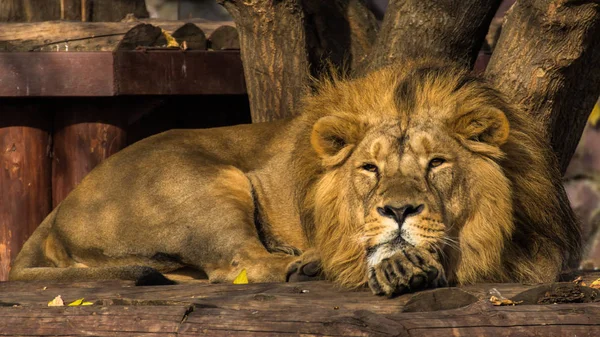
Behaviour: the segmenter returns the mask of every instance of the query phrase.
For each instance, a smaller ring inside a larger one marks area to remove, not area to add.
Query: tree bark
[[[526,111],[536,116],[544,123],[547,133],[558,159],[561,172],[564,173],[580,139],[587,119],[600,93],[600,74],[598,66],[600,62],[600,5],[597,1],[563,0],[531,0],[527,1],[517,1],[507,16],[501,35],[486,71],[486,75],[514,102],[521,105]]]
[[[260,122],[284,118],[295,114],[300,102],[300,98],[307,93],[307,82],[309,71],[309,64],[306,49],[306,35],[304,29],[305,18],[300,0],[285,0],[279,1],[263,0],[253,1],[231,0],[220,0],[235,20],[240,39],[241,55],[243,63],[253,122]]]
[[[438,0],[434,1],[412,0],[390,0],[379,35],[375,43],[376,47],[371,54],[368,69],[373,69],[390,64],[399,59],[410,57],[445,57],[465,64],[472,68],[486,35],[490,23],[501,1],[497,0]]]
[[[317,1],[313,0],[289,0],[279,1],[261,0],[252,2],[236,0],[220,0],[235,20],[239,35],[241,52],[251,108],[253,122],[269,121],[292,116],[297,114],[301,97],[308,93],[309,87],[308,79],[310,74],[317,75],[329,63],[338,66],[356,67],[365,57],[375,39],[378,27],[375,17],[370,13],[362,0]]]

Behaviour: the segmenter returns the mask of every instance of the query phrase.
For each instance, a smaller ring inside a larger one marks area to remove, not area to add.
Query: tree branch
[[[514,102],[518,103],[528,112],[538,117],[544,124],[559,162],[560,170],[564,173],[579,141],[587,119],[600,93],[600,5],[597,1],[565,0],[531,0],[517,2],[508,13],[501,35],[486,71],[486,75]]]

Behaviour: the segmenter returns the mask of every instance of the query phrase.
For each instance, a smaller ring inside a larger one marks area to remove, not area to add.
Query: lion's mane
[[[471,97],[468,104],[492,104],[504,113],[510,124],[508,139],[500,148],[502,152],[493,159],[497,165],[495,170],[486,175],[485,183],[472,185],[471,189],[490,188],[495,193],[484,193],[484,199],[472,200],[472,212],[458,234],[460,250],[451,255],[445,262],[448,278],[458,284],[485,281],[542,281],[549,275],[556,277],[561,268],[579,259],[580,231],[562,186],[554,155],[538,121],[510,103],[489,84],[457,66],[437,61],[426,60],[418,62],[408,62],[351,79],[336,77],[319,82],[315,94],[305,99],[301,120],[301,131],[294,152],[298,206],[308,239],[320,251],[323,269],[328,278],[345,287],[358,287],[366,284],[367,266],[365,262],[365,248],[360,239],[363,227],[353,205],[360,201],[355,200],[344,171],[334,166],[328,170],[311,144],[314,125],[323,116],[336,116],[341,123],[338,127],[358,142],[369,126],[392,120],[406,104],[399,96],[399,87],[408,83],[418,90],[409,105],[414,108],[432,101],[442,102],[451,96],[459,94]],[[494,178],[502,175],[508,183],[505,189],[494,185]],[[379,111],[367,114],[360,111]]]

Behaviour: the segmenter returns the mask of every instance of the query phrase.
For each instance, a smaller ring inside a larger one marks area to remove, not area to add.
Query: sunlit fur
[[[466,179],[467,188],[457,192],[466,213],[460,223],[447,224],[446,240],[439,240],[447,276],[453,283],[469,283],[481,281],[521,281],[534,282],[555,279],[562,268],[579,258],[579,229],[568,204],[550,148],[538,123],[514,106],[486,83],[458,67],[437,61],[426,60],[415,63],[405,63],[383,69],[355,79],[337,78],[320,82],[316,93],[305,100],[300,135],[294,151],[298,206],[309,240],[320,251],[323,267],[328,278],[346,287],[358,287],[365,284],[367,275],[366,252],[370,238],[383,229],[365,219],[362,198],[354,192],[349,175],[353,163],[348,159],[370,131],[387,123],[396,123],[403,132],[419,118],[433,118],[433,122],[443,122],[449,135],[480,159],[477,164],[460,162],[456,168]],[[442,199],[443,212],[450,212],[458,203]],[[453,105],[454,109],[432,114],[426,110]],[[408,130],[413,134],[425,133],[427,130]]]

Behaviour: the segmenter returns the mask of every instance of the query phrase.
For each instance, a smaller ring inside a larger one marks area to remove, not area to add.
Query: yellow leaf
[[[162,32],[163,36],[164,35],[167,42],[167,47],[179,47],[179,44],[174,37],[167,32],[163,29]]]
[[[593,281],[591,285],[590,286],[591,288],[600,289],[600,278],[596,279],[598,280]]]
[[[594,107],[592,112],[589,117],[589,123],[593,126],[598,126],[600,123],[600,102],[597,102]]]
[[[64,306],[64,303],[61,297],[61,295],[57,295],[52,301],[48,302],[48,306]]]
[[[93,305],[93,302],[84,302],[80,304],[83,306],[88,306]]]
[[[238,276],[234,279],[233,284],[248,284],[247,272],[246,269],[242,269],[242,270]]]
[[[84,298],[79,298],[81,299],[78,299],[68,304],[68,306],[78,306],[82,305]]]

